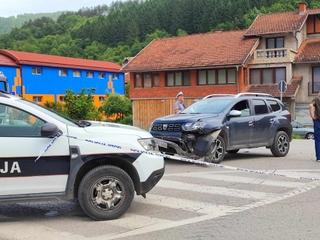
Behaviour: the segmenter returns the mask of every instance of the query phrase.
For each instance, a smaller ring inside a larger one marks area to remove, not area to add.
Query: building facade
[[[125,88],[124,75],[120,70],[120,65],[108,62],[48,55],[7,50],[0,50],[0,71],[4,73],[9,84],[9,89],[12,94],[20,95],[26,99],[43,104],[46,102],[63,102],[65,93],[70,90],[76,93],[84,91],[93,95],[94,102],[96,106],[100,106],[106,95],[114,93],[119,94],[124,94]]]
[[[248,29],[240,31],[217,32],[156,40],[151,43],[123,67],[124,71],[130,74],[130,95],[133,101],[134,124],[147,129],[154,118],[173,113],[173,104],[175,100],[175,95],[180,91],[184,92],[188,106],[195,100],[210,94],[220,93],[259,92],[271,94],[276,97],[280,97],[278,86],[279,82],[285,81],[288,87],[283,97],[294,118],[305,124],[311,124],[311,119],[307,117],[308,105],[320,90],[320,9],[308,9],[307,4],[300,3],[298,9],[293,12],[275,13],[258,16]]]

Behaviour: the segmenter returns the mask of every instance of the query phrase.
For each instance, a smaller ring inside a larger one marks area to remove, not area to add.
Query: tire
[[[224,159],[226,151],[226,146],[225,141],[221,136],[218,136],[217,140],[216,138],[216,146],[215,151],[210,153],[209,155],[205,157],[205,161],[207,162],[214,163],[220,163]]]
[[[235,154],[239,152],[239,149],[233,149],[235,150],[230,150],[226,152],[230,154]]]
[[[314,139],[314,133],[307,133],[305,137],[305,139]]]
[[[274,157],[283,157],[287,155],[289,151],[290,147],[290,141],[289,137],[287,133],[283,131],[278,131],[276,135],[273,143],[271,147],[271,151]]]
[[[95,220],[110,220],[118,218],[125,213],[130,206],[134,196],[134,185],[129,175],[120,168],[112,166],[100,166],[88,172],[83,178],[79,186],[78,195],[79,204],[86,215]]]

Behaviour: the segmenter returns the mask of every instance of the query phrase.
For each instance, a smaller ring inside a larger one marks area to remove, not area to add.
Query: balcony
[[[293,62],[296,52],[295,50],[284,48],[276,48],[274,49],[260,49],[255,51],[254,54],[254,58],[252,64],[259,64],[278,63],[289,62]]]

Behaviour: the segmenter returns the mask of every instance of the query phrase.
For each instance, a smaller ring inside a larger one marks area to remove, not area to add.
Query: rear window
[[[259,100],[255,99],[254,101],[253,99],[253,104],[254,110],[256,115],[260,115],[269,113],[269,112],[268,108],[266,104],[263,100]]]
[[[277,112],[277,111],[281,110],[281,107],[277,101],[271,100],[267,100],[267,101],[271,108],[273,112]]]

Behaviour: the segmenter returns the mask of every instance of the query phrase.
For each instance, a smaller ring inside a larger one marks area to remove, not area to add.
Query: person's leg
[[[314,135],[315,145],[316,157],[317,161],[320,161],[320,120],[315,120],[314,123]]]

